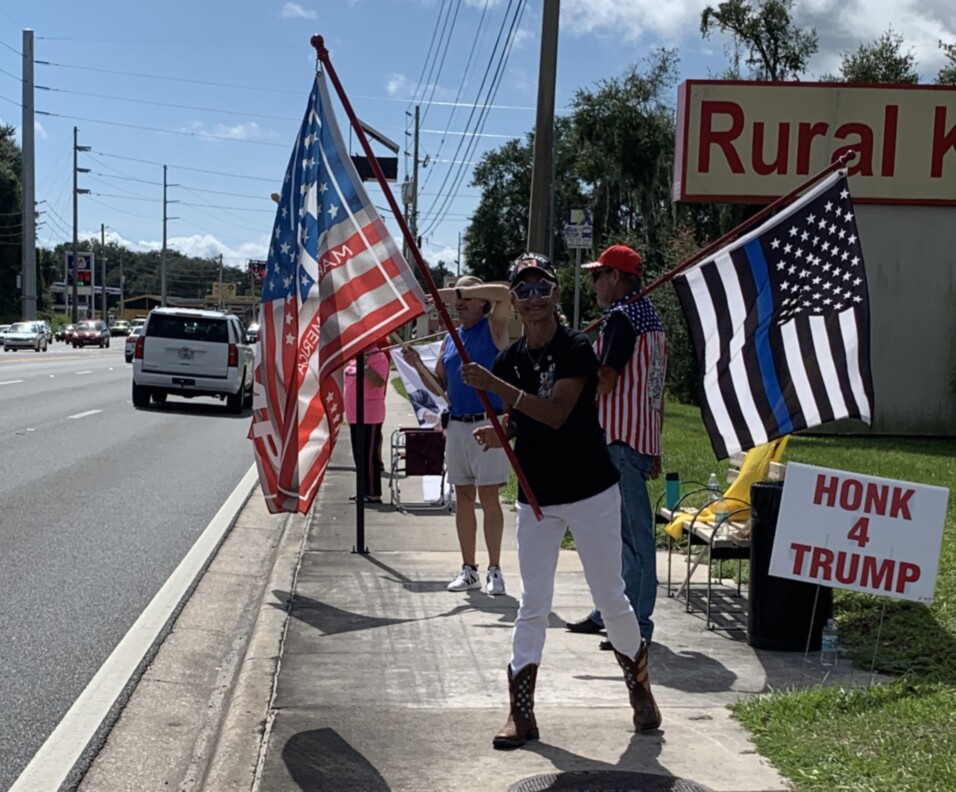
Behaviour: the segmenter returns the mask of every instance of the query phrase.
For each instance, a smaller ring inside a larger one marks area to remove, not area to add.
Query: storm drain
[[[713,792],[709,788],[694,782],[670,776],[624,771],[573,771],[560,773],[551,773],[530,777],[517,782],[510,787],[508,792]]]

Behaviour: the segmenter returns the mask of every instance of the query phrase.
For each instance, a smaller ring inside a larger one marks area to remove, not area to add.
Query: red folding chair
[[[441,428],[429,429],[416,427],[396,429],[391,435],[390,452],[390,475],[389,484],[391,504],[401,510],[445,510],[451,508],[451,500],[446,496],[445,487],[446,472],[444,459],[445,445],[445,433]],[[403,501],[401,495],[401,482],[413,476],[419,477],[430,476],[440,477],[438,500],[413,502]]]

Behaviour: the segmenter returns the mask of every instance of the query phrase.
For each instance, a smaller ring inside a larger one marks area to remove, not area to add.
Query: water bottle
[[[822,666],[828,667],[832,667],[836,665],[838,660],[838,638],[836,622],[833,618],[829,618],[822,629],[820,661]]]
[[[714,504],[714,519],[717,530],[717,539],[727,539],[730,535],[730,527],[729,520],[730,506],[729,502],[720,497]]]
[[[712,503],[718,501],[720,498],[720,493],[719,482],[716,473],[711,473],[708,482],[707,487],[709,491],[708,501]]]

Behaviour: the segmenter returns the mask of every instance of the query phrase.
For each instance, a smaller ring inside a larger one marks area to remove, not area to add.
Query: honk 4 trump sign
[[[933,599],[949,489],[794,463],[788,463],[769,571],[771,575],[895,598],[928,602]]]

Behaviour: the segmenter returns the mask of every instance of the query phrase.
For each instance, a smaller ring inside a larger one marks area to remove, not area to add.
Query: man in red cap
[[[623,547],[622,569],[628,599],[638,618],[642,638],[651,642],[654,625],[652,619],[657,590],[655,529],[646,481],[658,477],[661,466],[661,432],[667,348],[663,325],[649,298],[634,299],[642,286],[643,261],[640,255],[627,245],[613,245],[602,252],[597,261],[582,266],[590,273],[598,304],[605,309],[595,349],[600,364],[597,397],[600,423],[605,432],[610,454],[620,474],[622,543]],[[596,633],[603,628],[603,619],[597,609],[580,621],[568,623],[567,628],[573,632]],[[602,641],[601,649],[613,649],[609,641]]]

